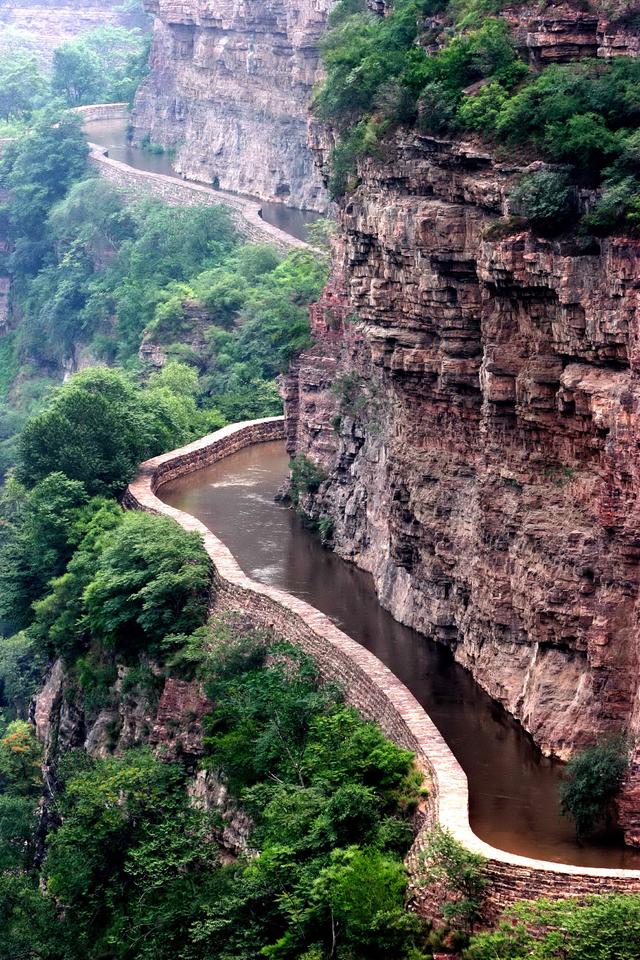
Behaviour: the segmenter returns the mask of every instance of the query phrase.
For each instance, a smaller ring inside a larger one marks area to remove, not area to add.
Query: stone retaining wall
[[[165,482],[216,462],[251,444],[284,438],[284,418],[268,418],[228,426],[185,447],[145,462],[125,494],[125,505],[174,518],[184,529],[200,532],[214,568],[213,612],[244,610],[263,626],[273,628],[279,635],[299,645],[314,658],[323,676],[341,683],[348,701],[367,718],[376,722],[391,740],[413,751],[430,780],[430,798],[425,813],[425,821],[407,858],[418,911],[428,917],[433,909],[428,892],[420,889],[419,854],[436,819],[469,849],[488,858],[487,872],[491,881],[486,907],[486,920],[492,920],[501,909],[519,899],[546,896],[553,898],[608,892],[640,892],[640,871],[579,867],[536,860],[501,851],[480,840],[470,828],[468,813],[468,787],[466,775],[428,715],[409,691],[380,660],[336,627],[331,620],[307,603],[276,588],[256,582],[245,575],[226,546],[196,518],[162,502],[154,493]]]
[[[182,180],[166,175],[139,170],[107,156],[105,148],[91,143],[90,161],[102,177],[117,185],[133,200],[151,194],[170,204],[181,206],[214,205],[223,205],[230,211],[233,222],[242,235],[251,242],[269,243],[284,252],[297,248],[312,249],[309,244],[292,236],[263,220],[259,215],[260,205],[244,198],[232,196],[204,185]]]
[[[130,115],[129,107],[126,102],[117,102],[119,103],[95,104],[86,105],[73,108],[73,112],[80,114],[85,122],[104,120],[115,120],[128,119]]]

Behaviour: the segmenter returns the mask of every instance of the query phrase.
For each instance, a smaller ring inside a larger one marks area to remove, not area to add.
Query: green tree
[[[69,106],[99,102],[103,99],[104,85],[103,65],[97,54],[81,40],[65,41],[54,51],[52,85],[53,92],[63,96]]]
[[[21,719],[25,719],[28,714],[29,705],[32,697],[36,692],[45,670],[46,662],[32,637],[26,631],[22,631],[10,637],[0,637],[0,705],[5,713],[16,715]]]
[[[205,621],[208,608],[210,577],[210,562],[199,534],[186,532],[173,520],[140,513],[128,513],[114,530],[103,537],[96,572],[84,591],[87,626],[93,636],[106,644],[124,649],[135,649],[136,645],[151,649],[158,655],[161,642],[167,634],[174,632],[189,633]]]
[[[0,513],[4,521],[0,534],[0,616],[17,626],[25,626],[31,618],[31,605],[43,592],[49,580],[63,571],[73,551],[68,540],[69,528],[77,511],[88,499],[83,484],[58,472],[47,475],[27,493],[15,484],[9,484],[5,492]]]
[[[42,105],[46,90],[46,83],[39,69],[36,58],[23,53],[16,53],[8,57],[0,58],[0,120],[24,119],[29,117],[35,108]]]
[[[63,197],[71,183],[86,171],[87,147],[82,131],[81,117],[50,106],[36,113],[27,132],[6,146],[0,158],[0,181],[9,191],[8,211],[10,223],[16,243],[16,250],[12,259],[14,270],[20,264],[29,273],[34,263],[39,266],[42,247],[42,226],[53,204]]]
[[[561,808],[563,813],[574,821],[579,838],[588,834],[612,817],[612,804],[628,765],[628,744],[624,738],[618,737],[597,744],[577,753],[567,764],[564,779],[560,785]]]
[[[81,481],[89,494],[117,493],[122,491],[133,475],[140,461],[169,447],[180,437],[179,431],[156,414],[142,392],[121,372],[104,368],[91,368],[78,374],[57,390],[45,410],[28,421],[19,440],[19,475],[28,487],[36,484],[54,470],[59,470],[71,479]]]

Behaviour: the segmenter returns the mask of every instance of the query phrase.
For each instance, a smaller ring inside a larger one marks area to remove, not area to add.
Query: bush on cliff
[[[317,492],[322,482],[326,479],[326,475],[320,466],[304,454],[298,454],[289,462],[290,473],[289,496],[293,505],[297,506],[303,494]]]
[[[510,203],[513,213],[528,219],[532,226],[545,232],[557,231],[563,227],[575,209],[574,197],[566,173],[547,170],[542,170],[522,178],[510,195]]]
[[[613,814],[612,805],[629,762],[628,755],[629,745],[624,737],[616,737],[588,748],[576,754],[567,764],[564,781],[560,785],[561,807],[564,814],[573,820],[579,837],[587,835],[611,819]]]
[[[435,5],[396,0],[383,17],[372,13],[363,0],[343,0],[334,9],[323,48],[326,78],[315,92],[314,112],[338,130],[342,138],[333,152],[331,188],[335,197],[356,185],[353,174],[358,157],[378,152],[391,128],[401,125],[416,125],[425,132],[455,134],[469,129],[491,140],[525,149],[529,154],[569,164],[576,179],[595,187],[605,175],[611,188],[630,175],[637,185],[630,196],[615,201],[623,209],[611,227],[636,228],[640,193],[636,162],[621,172],[620,161],[636,150],[640,64],[637,58],[625,57],[551,65],[536,73],[519,60],[508,24],[495,16],[503,5],[499,2],[436,3],[439,19],[430,19]],[[608,229],[608,215],[597,221],[600,231]]]

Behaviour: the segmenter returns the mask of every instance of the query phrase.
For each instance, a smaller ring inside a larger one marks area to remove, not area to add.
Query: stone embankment
[[[468,809],[468,788],[466,776],[438,730],[408,689],[371,653],[336,627],[331,620],[307,603],[276,588],[256,582],[244,574],[226,546],[196,518],[162,502],[155,493],[164,482],[216,462],[251,444],[284,438],[284,418],[269,418],[228,426],[192,444],[144,463],[126,492],[125,505],[174,518],[184,529],[200,533],[213,564],[214,576],[211,607],[213,612],[241,611],[249,614],[256,622],[301,647],[314,658],[323,676],[340,683],[350,704],[379,726],[392,740],[415,753],[429,783],[429,799],[424,822],[407,860],[418,911],[428,917],[433,909],[433,897],[421,884],[420,854],[429,831],[436,821],[449,830],[465,847],[487,858],[487,872],[491,882],[486,905],[486,918],[491,921],[501,909],[521,898],[546,896],[554,898],[605,892],[640,892],[640,871],[580,867],[535,860],[496,849],[479,839],[470,828]]]
[[[199,183],[186,181],[167,175],[140,170],[120,161],[110,158],[105,147],[90,142],[90,161],[102,177],[112,182],[122,189],[130,198],[135,199],[148,195],[156,196],[170,204],[184,206],[209,205],[223,205],[230,211],[234,224],[249,241],[269,243],[286,252],[293,248],[311,249],[309,244],[264,221],[260,215],[260,204],[243,197],[230,195]],[[124,120],[130,117],[128,103],[94,104],[78,107],[73,110],[82,116],[85,123],[104,120]]]
[[[140,170],[108,157],[106,148],[90,143],[90,161],[102,177],[118,186],[129,198],[136,199],[150,195],[158,197],[169,204],[181,206],[221,205],[227,208],[236,227],[245,238],[252,242],[268,243],[285,252],[295,248],[312,249],[309,244],[264,221],[260,215],[260,205],[242,197],[234,197],[201,184],[185,181],[166,175]]]
[[[130,115],[128,102],[117,102],[115,103],[91,104],[73,108],[73,112],[82,116],[84,123],[95,121],[108,120],[124,120],[128,119]]]

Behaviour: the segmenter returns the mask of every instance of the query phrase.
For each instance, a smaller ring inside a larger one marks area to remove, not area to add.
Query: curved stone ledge
[[[268,243],[285,252],[295,249],[313,250],[311,245],[266,222],[260,215],[260,204],[242,197],[237,197],[194,182],[179,179],[168,175],[139,170],[127,164],[108,157],[106,148],[89,142],[90,151],[89,160],[101,177],[113,183],[134,199],[147,195],[157,196],[169,204],[182,206],[221,205],[227,208],[236,227],[245,238],[254,242]],[[103,119],[112,117],[88,116],[85,119]],[[96,105],[91,109],[100,109]]]
[[[553,898],[612,892],[640,892],[640,870],[577,867],[523,857],[494,848],[476,836],[470,826],[468,812],[468,785],[466,775],[431,719],[410,692],[379,659],[343,632],[326,616],[302,600],[276,588],[256,582],[244,574],[228,548],[196,518],[166,504],[154,494],[165,481],[196,471],[252,444],[284,438],[284,418],[278,417],[233,424],[182,448],[145,462],[125,494],[125,506],[172,517],[186,530],[200,532],[214,568],[213,612],[247,611],[259,623],[300,646],[314,658],[323,676],[341,683],[347,700],[367,718],[376,722],[390,739],[414,752],[420,765],[430,774],[431,790],[425,820],[407,860],[418,910],[428,917],[434,906],[420,886],[419,854],[430,828],[437,820],[469,849],[488,858],[487,871],[491,881],[486,912],[488,920],[517,899],[545,896]]]
[[[93,121],[106,120],[115,120],[128,119],[130,115],[129,105],[125,102],[118,102],[114,103],[94,104],[80,106],[72,108],[72,111],[82,116],[84,123]]]

